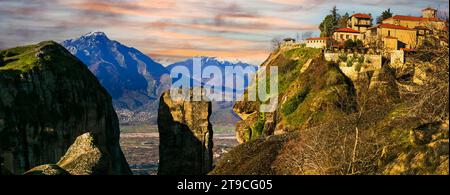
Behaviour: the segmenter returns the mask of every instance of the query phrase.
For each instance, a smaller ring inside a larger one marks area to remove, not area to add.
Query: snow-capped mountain
[[[158,98],[159,94],[159,88],[161,84],[160,77],[168,72],[163,66],[141,52],[134,48],[126,46],[116,41],[109,39],[105,33],[101,32],[92,32],[77,38],[64,41],[61,44],[84,63],[96,76],[104,88],[109,92],[113,99],[114,105],[117,109],[125,109],[134,110]]]
[[[169,89],[172,80],[168,77],[171,69],[177,66],[184,66],[192,73],[193,62],[192,58],[164,67],[136,49],[131,47],[126,46],[116,41],[109,39],[105,33],[101,32],[92,32],[75,39],[66,40],[61,43],[64,47],[81,60],[94,74],[103,86],[113,98],[113,103],[121,123],[156,123],[160,94],[165,90]],[[214,102],[211,120],[213,124],[233,124],[239,120],[232,110],[233,102]],[[240,66],[244,68],[248,66],[257,67],[252,65],[240,62],[235,63],[210,57],[201,57],[202,63],[202,67],[213,66],[217,67],[222,71],[227,67]],[[223,79],[223,87],[229,92],[231,88],[227,88],[224,74]],[[200,81],[193,81],[193,83],[201,84],[209,79]],[[245,88],[249,82],[245,81]]]
[[[196,80],[196,78],[193,78],[194,61],[193,57],[170,65],[165,68],[170,72],[176,67],[186,67],[189,71],[190,75],[184,75],[184,77],[188,77],[190,79],[182,79],[186,82],[189,81],[191,86],[205,86],[210,85],[219,86],[225,91],[224,96],[233,96],[233,93],[236,98],[240,97],[243,93],[251,81],[254,75],[240,77],[244,80],[244,85],[239,87],[234,85],[233,75],[232,72],[226,72],[227,68],[236,68],[238,67],[244,69],[257,71],[258,67],[253,65],[237,61],[238,62],[232,62],[224,60],[219,59],[214,57],[197,57],[200,58],[202,72],[208,67],[212,66],[218,69],[222,74],[220,77],[207,79],[208,78],[201,79],[201,81]],[[210,119],[213,125],[233,125],[240,120],[238,116],[233,112],[233,108],[234,102],[224,101],[212,101],[212,109],[213,111]],[[171,82],[175,82],[178,80],[176,78]],[[236,77],[239,75],[234,75]]]
[[[193,70],[193,66],[194,58],[190,58],[183,61],[177,62],[166,67],[169,72],[174,68],[179,66],[186,67],[192,75],[184,75],[191,78],[191,85],[197,86],[200,85],[214,84],[216,86],[221,86],[227,93],[239,91],[237,92],[243,92],[250,82],[253,76],[247,77],[247,75],[243,75],[244,77],[239,78],[244,80],[244,86],[240,87],[234,86],[233,77],[233,72],[228,71],[227,67],[230,68],[234,68],[239,67],[243,69],[252,70],[255,72],[258,70],[258,67],[256,66],[238,61],[239,62],[232,62],[224,60],[219,59],[214,57],[207,57],[204,56],[200,57],[196,57],[200,59],[201,63],[202,72],[208,67],[212,66],[218,68],[222,75],[220,78],[202,79],[201,82],[194,79],[196,78],[192,78]]]

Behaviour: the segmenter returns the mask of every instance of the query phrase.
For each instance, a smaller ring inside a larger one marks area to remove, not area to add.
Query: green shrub
[[[264,112],[261,112],[259,116],[257,121],[255,123],[252,129],[251,138],[251,140],[253,140],[259,137],[263,134],[265,121],[265,117]]]
[[[353,48],[357,45],[356,44],[352,39],[349,39],[344,42],[344,47],[347,48]]]
[[[283,107],[282,111],[285,116],[292,114],[304,100],[308,94],[309,93],[309,89],[307,88],[303,88],[305,89],[302,89],[293,97],[284,104]]]
[[[355,59],[353,58],[355,57],[352,57],[348,58],[348,59],[346,63],[347,63],[347,67],[352,67]]]
[[[342,62],[346,62],[348,58],[347,55],[348,54],[343,53],[339,55],[339,60]]]
[[[364,44],[361,40],[358,40],[354,41],[354,46],[357,47],[363,47],[364,45]]]
[[[364,55],[362,55],[358,57],[358,63],[363,64],[365,60],[365,59]]]
[[[357,63],[355,67],[355,70],[358,72],[360,72],[362,65],[361,63]]]

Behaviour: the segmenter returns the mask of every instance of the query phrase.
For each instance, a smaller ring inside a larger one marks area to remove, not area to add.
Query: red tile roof
[[[331,38],[329,37],[314,37],[306,39],[307,40],[327,40]]]
[[[381,28],[387,28],[394,29],[409,30],[414,30],[407,27],[397,25],[391,24],[381,24],[376,27]]]
[[[339,32],[354,33],[360,33],[360,31],[349,28],[340,28],[335,30],[337,31],[335,32]]]
[[[417,26],[413,29],[427,30],[429,30],[429,28],[425,26]]]
[[[421,11],[431,10],[438,11],[436,9],[429,7],[426,8]]]
[[[359,13],[355,13],[357,14],[353,14],[352,17],[361,18],[367,19],[371,19],[373,17],[367,14]]]
[[[390,18],[392,18],[398,20],[402,20],[419,21],[441,21],[440,19],[436,18],[427,18],[412,16],[396,15]]]

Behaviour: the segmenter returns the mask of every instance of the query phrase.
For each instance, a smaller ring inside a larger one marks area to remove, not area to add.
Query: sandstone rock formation
[[[110,96],[84,64],[55,42],[48,41],[34,45],[26,46],[0,51],[4,62],[0,69],[0,155],[4,160],[4,167],[15,174],[21,174],[30,169],[39,165],[55,163],[63,156],[78,136],[89,132],[98,137],[97,143],[109,156],[107,174],[132,174],[119,145],[119,128],[117,116],[113,109]]]
[[[109,164],[110,161],[107,150],[106,151],[104,147],[102,150],[98,144],[98,139],[93,134],[89,133],[85,133],[76,139],[73,145],[71,145],[66,153],[60,160],[57,165],[64,169],[73,175],[99,175],[108,174]]]
[[[53,164],[49,164],[45,165],[42,165],[34,168],[24,173],[24,175],[70,175],[70,173],[65,170],[57,165]]]
[[[212,168],[212,163],[213,133],[211,124],[209,120],[211,113],[211,102],[201,101],[190,101],[172,100],[168,91],[161,96],[158,114],[158,126],[160,137],[160,148],[159,152],[160,158],[158,173],[160,175],[203,175],[208,173]],[[192,90],[191,95],[192,98]]]

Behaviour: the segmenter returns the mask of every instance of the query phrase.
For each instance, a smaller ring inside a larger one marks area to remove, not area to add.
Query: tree
[[[312,31],[306,31],[301,33],[301,37],[298,38],[301,38],[301,40],[305,40],[312,37],[313,33]]]
[[[350,15],[347,13],[344,14],[344,15],[340,17],[338,24],[340,28],[344,28],[347,27],[347,22],[350,18]]]
[[[274,37],[271,41],[271,45],[273,50],[274,50],[278,49],[281,45],[282,40],[281,39],[280,37]]]
[[[335,5],[330,12],[330,14],[326,16],[320,25],[319,28],[321,32],[320,36],[323,37],[330,37],[333,33],[335,30],[335,29],[339,27],[339,24],[338,24],[341,17],[339,13],[338,14],[338,10]]]
[[[390,18],[394,15],[393,14],[390,9],[390,8],[386,10],[382,12],[382,13],[376,20],[377,24],[381,24],[383,20]]]
[[[351,39],[349,39],[344,42],[344,47],[347,48],[352,48],[356,46],[355,42]]]
[[[364,45],[363,42],[360,40],[355,40],[355,41],[351,39],[349,39],[344,42],[344,47],[349,49],[354,48],[364,47],[362,46]]]

